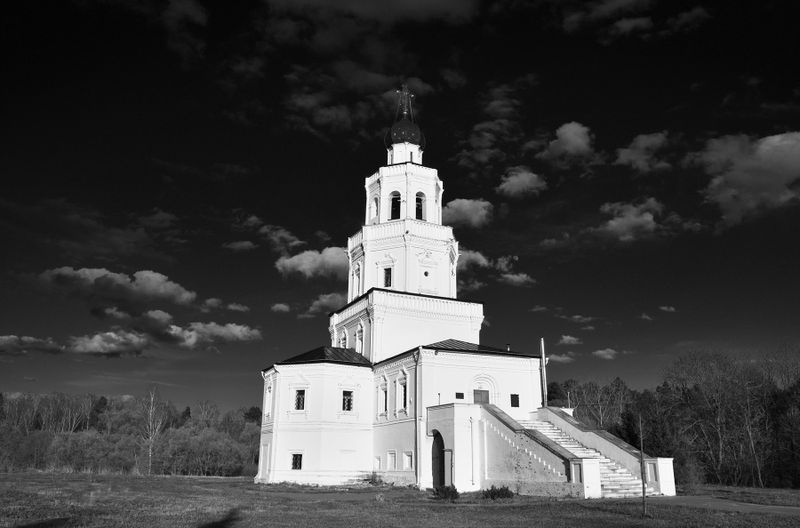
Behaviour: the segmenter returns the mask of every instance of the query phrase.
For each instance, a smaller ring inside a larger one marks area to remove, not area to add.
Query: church
[[[451,227],[442,224],[443,183],[435,169],[423,166],[424,136],[413,114],[412,95],[405,86],[398,93],[397,117],[386,135],[387,164],[365,179],[364,226],[348,239],[349,274],[347,304],[329,315],[330,343],[284,360],[263,370],[263,415],[257,483],[288,482],[337,486],[373,477],[391,483],[424,489],[453,484],[462,493],[501,485],[521,494],[594,498],[634,496],[643,494],[675,495],[672,458],[650,458],[605,431],[592,430],[572,417],[571,410],[546,406],[543,353],[480,344],[483,304],[457,300],[458,245]]]

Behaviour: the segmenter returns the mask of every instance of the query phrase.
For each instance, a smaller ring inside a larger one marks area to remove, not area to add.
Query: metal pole
[[[643,443],[643,439],[642,418],[640,413],[639,416],[639,425],[640,447],[640,462],[642,486],[642,518],[647,517],[647,509],[646,484],[645,480],[646,476],[646,469],[644,459]]]
[[[547,407],[548,401],[547,387],[546,366],[545,345],[543,336],[540,340],[541,381],[542,387],[542,407]]]

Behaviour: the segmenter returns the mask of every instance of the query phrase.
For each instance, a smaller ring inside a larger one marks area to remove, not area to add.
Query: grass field
[[[0,526],[74,527],[238,527],[253,526],[276,527],[457,527],[635,527],[639,526],[658,527],[674,526],[697,527],[795,527],[800,521],[800,517],[757,514],[742,514],[671,505],[652,500],[649,507],[652,518],[642,519],[640,502],[633,500],[558,500],[523,497],[494,502],[466,494],[455,503],[434,501],[429,493],[406,488],[378,487],[320,488],[285,485],[255,485],[247,478],[138,477],[115,475],[51,474],[26,473],[22,474],[0,474]],[[800,495],[796,490],[779,499],[784,504],[797,503]],[[761,493],[762,504],[769,493]],[[734,500],[744,500],[744,494]]]

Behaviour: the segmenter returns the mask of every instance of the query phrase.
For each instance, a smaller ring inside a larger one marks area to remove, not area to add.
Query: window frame
[[[302,471],[303,452],[291,452],[291,471]]]
[[[294,396],[293,411],[306,411],[307,392],[307,388],[295,388],[294,391],[295,392]],[[298,402],[301,402],[302,406],[298,408]],[[301,401],[300,397],[302,396],[302,401]]]
[[[344,413],[350,413],[354,412],[355,404],[355,391],[351,389],[342,389],[342,407],[341,411]],[[349,408],[347,407],[349,403]]]
[[[510,406],[513,408],[519,408],[520,406],[520,395],[516,393],[511,393],[510,396]]]

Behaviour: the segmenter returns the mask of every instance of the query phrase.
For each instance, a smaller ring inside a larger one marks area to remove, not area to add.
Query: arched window
[[[390,194],[390,220],[400,219],[400,211],[401,197],[399,192],[395,191]]]
[[[425,194],[419,191],[416,195],[416,219],[421,220],[425,220]]]
[[[346,331],[343,331],[339,338],[339,347],[342,348],[347,348],[347,338]]]

